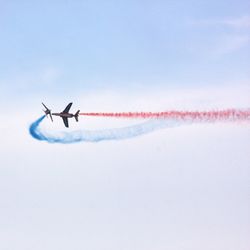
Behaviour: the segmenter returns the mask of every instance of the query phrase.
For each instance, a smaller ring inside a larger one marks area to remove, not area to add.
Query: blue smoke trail
[[[176,121],[170,120],[167,121],[163,119],[155,119],[139,124],[131,126],[120,128],[113,129],[95,130],[80,130],[68,132],[54,132],[51,134],[47,131],[43,131],[39,126],[45,117],[46,116],[42,116],[30,125],[29,130],[32,137],[38,140],[45,141],[52,143],[60,143],[67,144],[79,142],[97,142],[107,140],[117,140],[126,139],[149,133],[155,130],[160,129],[167,127],[173,127],[179,124]]]
[[[30,125],[29,129],[29,133],[30,133],[32,137],[38,140],[46,140],[46,139],[40,131],[39,127],[38,129],[39,125],[45,117],[45,115],[44,115],[38,119]]]

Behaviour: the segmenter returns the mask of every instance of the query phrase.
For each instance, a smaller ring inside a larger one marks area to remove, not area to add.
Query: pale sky
[[[37,250],[73,249],[174,250],[249,250],[250,204],[249,198],[250,138],[249,123],[184,124],[170,128],[160,129],[142,136],[125,140],[94,143],[81,143],[69,145],[51,144],[33,139],[28,132],[29,125],[42,115],[41,101],[48,105],[54,112],[62,111],[69,102],[73,102],[72,111],[80,110],[84,112],[165,111],[169,109],[188,110],[200,110],[250,107],[250,59],[250,1],[159,1],[97,1],[27,1],[0,1],[0,102],[2,109],[0,128],[2,141],[0,145],[0,249]],[[79,123],[70,120],[70,130],[114,128],[136,124],[142,121],[80,117]],[[53,124],[47,119],[41,124],[42,128],[51,132],[65,130],[60,118],[55,118]]]

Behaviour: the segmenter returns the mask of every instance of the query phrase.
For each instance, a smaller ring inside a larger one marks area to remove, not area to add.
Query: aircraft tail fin
[[[51,112],[49,113],[51,121],[53,122],[53,120]]]
[[[47,118],[48,118],[48,114],[50,118],[53,123],[52,113],[51,115],[51,110],[46,107],[44,103],[42,103],[42,104],[46,110],[43,110]]]
[[[78,119],[80,110],[78,110],[74,116],[76,121],[78,122]]]

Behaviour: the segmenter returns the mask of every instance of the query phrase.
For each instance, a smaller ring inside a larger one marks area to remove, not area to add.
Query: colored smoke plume
[[[79,115],[88,116],[115,117],[120,118],[131,118],[150,119],[145,122],[136,125],[120,128],[96,130],[79,130],[67,132],[63,131],[56,132],[43,129],[39,127],[45,116],[42,116],[30,125],[29,131],[32,137],[38,140],[45,141],[52,143],[61,143],[66,144],[84,141],[85,142],[97,142],[105,140],[120,140],[134,137],[148,133],[158,129],[174,127],[186,124],[199,123],[228,122],[250,121],[250,110],[241,110],[231,109],[229,110],[219,111],[197,112],[170,111],[168,112],[138,112],[116,113],[82,113]]]
[[[67,132],[66,131],[58,132],[52,132],[44,130],[39,127],[40,124],[44,118],[44,116],[38,119],[30,125],[29,131],[32,137],[38,140],[45,141],[52,143],[60,143],[67,144],[80,142],[84,141],[85,142],[97,142],[107,140],[117,140],[126,139],[134,137],[151,132],[155,130],[160,129],[166,127],[172,127],[178,125],[176,122],[172,121],[152,120],[138,124],[133,126],[129,126],[121,128],[108,129],[98,130],[79,130]]]
[[[144,118],[165,119],[172,119],[186,121],[186,120],[199,121],[199,122],[204,121],[228,121],[226,120],[234,121],[245,120],[250,119],[250,110],[230,109],[226,110],[216,111],[205,111],[201,112],[197,111],[193,112],[187,111],[177,111],[155,112],[133,112],[111,113],[80,113],[80,115],[87,116],[111,117],[120,118],[141,118],[146,119]]]

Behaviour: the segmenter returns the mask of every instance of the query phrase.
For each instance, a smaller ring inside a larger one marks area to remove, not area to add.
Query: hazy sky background
[[[41,101],[45,102],[55,112],[62,111],[69,101],[73,101],[72,111],[79,109],[84,112],[93,111],[161,111],[170,109],[197,110],[250,107],[250,1],[193,1],[149,1],[145,0],[107,1],[94,0],[90,1],[0,1],[0,104],[2,108],[0,128],[2,141],[0,147],[0,249],[50,249],[159,250],[199,250],[249,250],[250,212],[249,190],[250,172],[250,137],[249,124],[195,124],[160,130],[144,136],[128,140],[68,145],[49,144],[34,140],[28,133],[28,125],[42,115]],[[135,121],[80,117],[80,122],[69,121],[72,130],[84,128],[92,129],[120,127],[141,122]],[[61,120],[56,118],[53,124],[46,120],[41,126],[53,130],[65,130]]]

